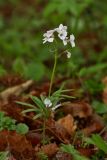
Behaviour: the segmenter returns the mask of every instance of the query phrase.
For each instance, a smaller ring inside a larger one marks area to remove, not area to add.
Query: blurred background
[[[37,81],[40,81],[50,77],[51,71],[53,64],[53,55],[49,51],[49,46],[43,43],[43,33],[50,29],[52,29],[59,26],[61,23],[69,27],[69,33],[74,33],[76,40],[76,47],[70,50],[72,55],[70,59],[63,57],[59,60],[57,70],[58,76],[64,75],[68,77],[76,77],[76,76],[88,78],[86,85],[89,87],[94,85],[94,88],[100,89],[99,82],[107,73],[107,0],[95,0],[97,1],[89,0],[28,0],[0,0],[0,77],[8,73],[13,74],[20,74],[26,78],[31,78]],[[93,84],[93,80],[97,82]]]

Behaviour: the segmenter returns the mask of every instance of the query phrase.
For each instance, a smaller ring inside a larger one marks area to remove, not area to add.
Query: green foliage
[[[85,140],[88,144],[92,144],[96,146],[106,154],[107,154],[107,143],[103,140],[101,136],[97,134],[94,134],[90,137],[92,138],[86,138]]]
[[[48,160],[48,156],[44,153],[41,151],[40,152],[39,151],[37,155],[40,160]]]
[[[53,109],[57,104],[59,102],[62,100],[66,99],[64,98],[69,99],[74,98],[76,97],[70,96],[69,96],[65,93],[68,93],[73,90],[71,89],[72,90],[68,89],[64,90],[62,85],[61,88],[58,90],[54,92],[53,93],[49,98],[52,102],[53,106],[52,105]]]
[[[4,130],[2,129],[15,130],[16,126],[15,124],[16,122],[17,121],[7,116],[6,117],[4,112],[0,112],[0,131]]]
[[[56,109],[61,100],[64,100],[65,98],[69,99],[74,98],[76,97],[69,96],[64,93],[66,93],[71,91],[73,90],[65,89],[67,90],[62,89],[63,85],[60,89],[52,93],[54,94],[50,95],[52,96],[46,97],[42,95],[40,95],[40,98],[39,98],[35,96],[30,96],[30,97],[32,100],[34,104],[24,103],[26,102],[20,102],[16,101],[16,103],[20,104],[20,105],[28,107],[28,109],[26,109],[21,113],[25,114],[29,112],[35,112],[35,117],[34,115],[33,119],[41,118],[42,117],[43,119],[47,119],[51,116],[51,112]],[[52,105],[51,107],[47,107],[44,102],[44,100],[47,98],[51,101]],[[63,105],[64,101],[63,103],[60,105]]]
[[[0,76],[2,76],[6,74],[6,71],[2,65],[0,65]]]
[[[107,113],[107,104],[105,104],[102,102],[97,101],[93,101],[92,104],[92,106],[96,113],[101,114]]]
[[[84,86],[83,86],[85,90],[87,90],[91,95],[95,95],[102,92],[104,87],[104,85],[100,82],[94,79],[89,79],[84,81]]]
[[[91,158],[91,160],[97,160],[106,159],[106,154],[101,150],[100,150],[94,154]]]
[[[87,76],[90,76],[97,73],[97,72],[101,72],[102,70],[107,68],[107,63],[99,63],[101,64],[97,64],[89,67],[82,68],[79,73],[79,76],[85,76],[83,75]]]
[[[79,16],[87,7],[92,1],[93,0],[84,0],[79,3],[78,2],[77,0],[73,1],[75,0],[67,0],[69,1],[63,0],[64,1],[58,0],[52,0],[47,6],[45,9],[44,14],[46,16],[51,14],[56,11],[57,12],[60,14],[65,14],[69,12],[75,16]],[[72,5],[69,5],[70,4]]]
[[[68,62],[70,67],[67,71],[65,60],[64,58],[61,64],[58,64],[58,69],[62,74],[66,75],[64,76],[74,74],[73,67],[79,70],[83,68],[80,73],[81,76],[92,74],[99,74],[99,71],[103,72],[102,71],[107,68],[107,67],[99,64],[96,67],[98,69],[95,69],[95,65],[91,68],[90,68],[93,64],[106,62],[107,58],[106,37],[107,15],[106,0],[101,1],[99,0],[95,1],[89,0],[81,0],[83,1],[75,0],[53,0],[45,2],[33,0],[30,4],[23,2],[19,0],[8,0],[8,2],[5,0],[1,0],[0,3],[1,10],[0,21],[0,48],[1,48],[0,52],[0,75],[3,75],[5,71],[3,67],[1,67],[6,65],[6,70],[16,72],[21,74],[28,78],[32,78],[33,79],[38,80],[42,79],[44,75],[48,77],[45,73],[50,71],[49,66],[47,62],[50,62],[50,57],[53,57],[52,53],[47,52],[50,50],[48,45],[42,45],[42,37],[43,29],[45,32],[47,28],[52,28],[57,26],[61,23],[67,24],[67,26],[72,26],[72,31],[75,32],[77,42],[76,41],[77,47],[73,50],[72,59],[73,63]],[[93,38],[95,32],[96,40],[90,39],[83,39],[89,36],[84,34],[87,33],[93,33]],[[95,53],[94,44],[98,49],[98,45],[102,47],[101,52]],[[84,67],[89,61],[91,65],[89,69],[84,69]],[[86,48],[80,44],[79,43],[85,44]],[[84,57],[85,49],[87,53]],[[88,56],[87,60],[85,57]],[[80,33],[82,36],[81,38]]]
[[[0,160],[8,160],[8,152],[6,151],[2,151],[4,152],[0,152]]]
[[[29,63],[25,68],[24,73],[25,77],[33,79],[38,81],[39,80],[43,78],[45,72],[45,68],[43,64],[41,63],[36,62],[34,63]]]
[[[89,159],[81,155],[80,154],[75,148],[73,148],[75,147],[70,144],[67,145],[63,144],[62,145],[60,149],[64,152],[68,153],[72,155],[74,160],[87,160]]]
[[[47,119],[49,117],[50,113],[50,112],[46,107],[42,100],[37,97],[33,96],[30,96],[30,97],[34,103],[34,105],[27,103],[22,102],[18,102],[16,103],[23,105],[21,106],[25,106],[29,108],[27,110],[26,108],[23,112],[22,110],[22,113],[25,114],[29,112],[35,112],[36,115],[32,118],[35,119],[42,117],[44,120],[44,118]]]
[[[9,117],[10,116],[5,116],[5,113],[4,112],[0,112],[0,131],[2,131],[4,129],[10,130],[11,131],[16,130],[17,133],[22,134],[26,134],[27,133],[29,129],[27,125],[22,123],[16,124],[16,120]]]
[[[17,124],[16,128],[16,132],[20,134],[24,134],[28,133],[29,129],[27,125],[22,123],[18,123],[20,124]]]

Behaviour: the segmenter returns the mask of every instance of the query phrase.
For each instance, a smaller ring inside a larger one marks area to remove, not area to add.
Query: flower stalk
[[[69,43],[70,43],[72,47],[75,47],[75,41],[74,43],[75,38],[73,34],[71,34],[69,38],[67,35],[68,34],[67,31],[67,26],[65,26],[62,24],[60,24],[59,27],[52,30],[50,30],[43,34],[43,44],[47,42],[52,43],[54,40],[55,39],[54,32],[57,32],[58,33],[58,37],[63,43],[65,47],[69,41]],[[58,56],[58,52],[56,50],[54,57],[54,64],[51,77],[49,91],[49,95],[48,95],[50,98],[51,93],[54,80],[56,67],[57,63]],[[70,58],[71,57],[71,53],[69,51],[65,52],[67,53],[67,58]]]
[[[54,64],[51,77],[49,91],[49,98],[51,94],[51,93],[54,80],[56,68],[57,64],[58,56],[58,54],[56,50],[54,57]]]
[[[45,144],[45,139],[46,135],[45,132],[46,124],[46,120],[44,118],[43,127],[43,131],[42,136],[43,134],[42,142],[44,146]]]

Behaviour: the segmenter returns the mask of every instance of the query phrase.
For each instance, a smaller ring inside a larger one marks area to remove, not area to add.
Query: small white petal
[[[71,35],[70,36],[70,40],[69,40],[71,44],[72,47],[75,47],[75,41],[74,43],[75,38],[73,34]]]
[[[67,58],[70,58],[71,56],[71,54],[68,50],[67,52]]]
[[[45,38],[43,40],[43,44],[47,42]]]
[[[75,47],[75,42],[71,42],[72,47]]]
[[[63,26],[63,24],[60,24],[59,27],[60,30],[67,30],[67,26]]]
[[[51,107],[52,105],[52,103],[50,99],[49,98],[45,98],[44,103],[46,106],[47,107]]]
[[[72,35],[74,34],[70,35],[70,40],[74,41],[75,39],[74,35]]]
[[[49,37],[53,36],[54,30],[50,30],[48,31],[42,35],[45,37]]]
[[[49,43],[53,42],[54,38],[55,37],[45,37],[43,40],[43,44],[47,42],[51,42]]]
[[[53,42],[54,38],[54,34],[53,36],[54,30],[51,30],[47,31],[47,32],[43,34],[44,39],[43,40],[43,44],[47,42]]]
[[[67,27],[62,25],[61,23],[59,26],[59,28],[57,28],[54,30],[58,32],[58,37],[62,40],[64,40],[66,38],[67,34]]]
[[[60,104],[59,104],[54,107],[52,107],[52,111],[54,111],[62,105]]]
[[[67,40],[66,39],[64,40],[63,41],[64,46],[67,45]]]
[[[48,31],[47,32],[47,36],[50,37],[53,35],[54,31],[55,30],[50,30]]]
[[[62,40],[66,39],[67,33],[66,31],[62,31],[62,32],[58,34],[58,37]]]
[[[48,39],[48,42],[53,42],[54,38],[52,37]]]
[[[63,28],[63,24],[60,24],[59,27],[60,30],[64,29]]]

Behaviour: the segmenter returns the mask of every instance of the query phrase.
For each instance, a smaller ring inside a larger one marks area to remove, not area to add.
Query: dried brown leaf
[[[58,145],[57,147],[56,143],[50,143],[52,144],[48,144],[41,147],[41,151],[47,155],[48,157],[52,157],[56,154],[58,150]]]
[[[72,103],[66,104],[63,108],[64,113],[66,114],[70,114],[74,117],[78,117],[77,116],[81,118],[87,118],[87,117],[92,115],[92,108],[88,103],[81,101],[82,102]]]
[[[74,120],[72,116],[69,114],[68,115],[58,120],[57,123],[63,126],[67,131],[70,135],[74,132],[76,128],[76,124],[74,124]]]

